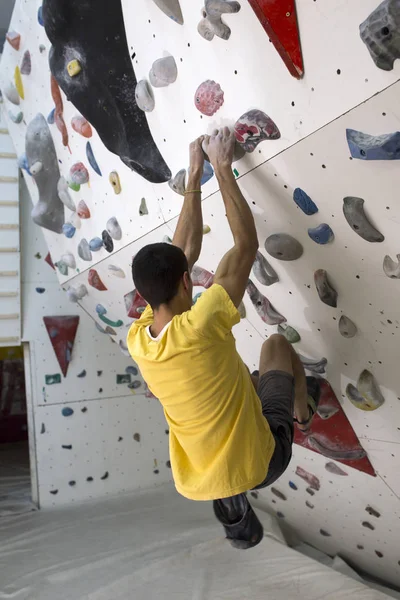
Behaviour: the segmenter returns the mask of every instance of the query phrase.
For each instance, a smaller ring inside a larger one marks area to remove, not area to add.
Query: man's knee
[[[276,333],[273,334],[263,343],[262,350],[266,350],[270,351],[273,349],[275,352],[281,350],[279,349],[285,350],[290,349],[290,344],[283,335]]]

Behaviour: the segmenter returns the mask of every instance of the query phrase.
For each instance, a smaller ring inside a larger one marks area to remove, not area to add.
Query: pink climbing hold
[[[234,131],[236,139],[245,152],[253,152],[259,143],[265,140],[275,140],[280,138],[280,133],[278,128],[272,119],[262,111],[257,109],[253,109],[242,115],[235,124]]]
[[[29,75],[31,72],[31,56],[29,50],[26,50],[23,56],[23,57],[20,70],[21,74],[25,75]]]
[[[82,200],[78,203],[77,208],[77,215],[82,219],[88,219],[92,216],[91,215],[90,211],[84,200]]]
[[[320,482],[318,478],[301,467],[299,465],[296,469],[296,475],[306,481],[311,488],[317,491],[320,489]]]
[[[90,123],[82,116],[74,116],[71,121],[71,125],[74,131],[75,131],[81,135],[86,138],[92,138],[92,129]]]
[[[8,31],[6,35],[6,39],[11,46],[16,50],[18,51],[20,47],[20,45],[21,35],[14,31]]]
[[[88,281],[89,285],[90,285],[99,291],[107,291],[107,288],[102,281],[100,277],[95,269],[90,269],[89,272],[88,277]]]
[[[191,277],[193,286],[198,286],[203,287],[207,290],[213,283],[214,275],[206,270],[196,265],[192,268]]]
[[[89,173],[88,171],[82,162],[78,162],[73,165],[70,169],[70,178],[73,183],[79,185],[86,184],[89,180]]]
[[[212,80],[206,80],[197,88],[195,95],[195,106],[203,115],[211,116],[215,114],[224,103],[224,93],[219,84]]]

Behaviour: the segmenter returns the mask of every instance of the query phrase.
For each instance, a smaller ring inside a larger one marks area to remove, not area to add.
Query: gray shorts
[[[276,445],[275,450],[271,459],[265,480],[253,489],[258,489],[266,487],[275,482],[285,471],[288,466],[292,456],[292,447],[294,435],[293,412],[294,414],[294,380],[293,376],[283,371],[275,370],[266,373],[260,377],[257,391],[262,405],[262,411],[269,424],[271,432],[274,437]]]

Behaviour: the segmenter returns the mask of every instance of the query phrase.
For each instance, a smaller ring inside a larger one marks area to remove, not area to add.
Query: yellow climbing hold
[[[115,194],[120,194],[121,192],[121,186],[119,176],[117,172],[116,171],[112,171],[109,176],[109,180],[114,190]]]
[[[204,235],[209,233],[211,230],[211,228],[207,225],[203,225],[203,233]]]
[[[16,66],[14,76],[15,82],[15,86],[19,95],[21,99],[24,99],[24,89],[20,70],[19,66]]]
[[[74,59],[69,62],[67,66],[68,74],[72,77],[73,77],[80,73],[82,69],[81,70],[81,65],[79,61],[76,59]]]

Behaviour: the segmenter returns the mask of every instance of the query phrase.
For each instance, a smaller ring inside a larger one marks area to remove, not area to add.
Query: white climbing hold
[[[203,18],[198,25],[198,31],[201,36],[208,41],[211,41],[215,35],[225,40],[229,39],[231,32],[230,28],[221,20],[221,15],[225,13],[237,13],[241,7],[239,2],[228,0],[205,0],[205,5],[202,11]]]
[[[138,107],[145,112],[150,112],[154,110],[155,106],[155,101],[151,86],[148,84],[147,80],[140,80],[137,84],[135,90],[135,96],[136,102]]]
[[[165,87],[172,83],[176,80],[178,72],[175,60],[173,56],[167,56],[156,60],[153,64],[149,74],[149,79],[151,84],[155,87]]]
[[[110,264],[112,265],[108,265],[108,270],[115,276],[121,278],[125,278],[126,276],[124,271],[120,267]]]
[[[107,230],[111,237],[115,240],[121,240],[122,236],[122,231],[120,226],[116,218],[117,217],[111,217],[107,222],[106,226]]]
[[[70,286],[67,291],[67,295],[70,301],[75,303],[79,300],[81,299],[88,294],[88,290],[84,284],[81,284],[76,287],[77,288]]]
[[[6,85],[4,89],[3,89],[5,97],[12,103],[15,105],[19,105],[20,103],[20,97],[18,93],[17,88],[12,83],[8,83],[10,84]]]
[[[387,277],[394,279],[400,279],[400,254],[396,254],[397,263],[388,255],[384,256],[383,266],[383,270]]]
[[[89,244],[86,238],[83,238],[80,242],[78,246],[78,254],[82,260],[89,261],[93,260],[92,259],[92,254],[90,249]]]
[[[68,253],[63,254],[61,257],[61,261],[69,267],[73,269],[77,268],[76,267],[76,262],[75,258],[73,254],[68,252]]]
[[[64,177],[60,177],[57,186],[57,190],[59,198],[64,205],[72,211],[75,212],[76,208],[74,203],[70,196],[68,191],[69,187]]]
[[[145,198],[142,198],[141,201],[139,209],[139,215],[142,216],[147,215],[148,213],[148,211]]]
[[[81,219],[77,213],[78,212],[72,212],[70,216],[69,222],[70,220],[71,224],[73,224],[76,229],[80,229],[81,227]]]
[[[185,192],[186,169],[181,169],[173,178],[168,181],[168,184],[171,189],[178,194],[184,196]]]
[[[38,161],[37,161],[32,165],[30,166],[30,170],[32,174],[33,175],[37,175],[41,170],[43,166],[42,162]]]

